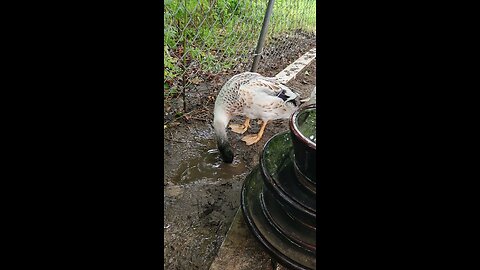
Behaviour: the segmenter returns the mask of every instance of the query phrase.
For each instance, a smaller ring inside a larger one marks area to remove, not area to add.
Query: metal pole
[[[252,67],[251,72],[256,72],[260,58],[264,45],[268,27],[269,22],[270,18],[273,8],[275,0],[269,0],[262,27],[254,56],[255,56],[254,59]]]

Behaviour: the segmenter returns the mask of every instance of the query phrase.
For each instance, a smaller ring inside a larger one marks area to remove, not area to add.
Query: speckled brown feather
[[[262,89],[269,89],[273,92],[278,92],[282,90],[282,86],[273,78],[264,77],[257,73],[245,72],[246,73],[239,74],[231,78],[222,88],[217,97],[216,106],[223,106],[225,112],[231,115],[244,115],[245,111],[253,110],[252,105],[255,104],[253,95],[255,88]],[[273,102],[270,104],[262,104],[258,106],[264,110],[272,112],[276,110],[283,112],[288,111],[284,104],[282,104],[281,100],[277,100],[277,102]],[[249,91],[246,91],[245,85],[249,87]]]

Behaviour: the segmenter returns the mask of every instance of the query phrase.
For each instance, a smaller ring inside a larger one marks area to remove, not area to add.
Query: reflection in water
[[[199,157],[194,158],[181,162],[179,167],[177,176],[173,180],[174,183],[179,184],[184,184],[193,182],[203,178],[212,179],[216,180],[220,178],[225,179],[229,179],[235,176],[246,172],[246,167],[242,160],[238,158],[234,159],[233,163],[229,164],[222,161],[218,152],[215,142],[209,141],[205,144],[205,148],[197,149],[197,151],[202,151]]]

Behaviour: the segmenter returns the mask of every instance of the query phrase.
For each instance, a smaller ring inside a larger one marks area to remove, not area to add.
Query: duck
[[[213,126],[215,134],[218,149],[222,160],[227,163],[232,163],[234,156],[233,150],[228,140],[227,131],[227,125],[234,132],[240,134],[244,134],[250,126],[250,121],[256,118],[261,126],[257,134],[248,134],[241,139],[248,145],[252,145],[261,140],[268,122],[279,119],[287,119],[299,108],[300,104],[299,95],[281,83],[275,77],[266,77],[254,72],[244,72],[234,76],[225,83],[219,92],[215,100]],[[235,116],[245,116],[246,118],[243,124],[232,124],[228,125],[230,121]]]

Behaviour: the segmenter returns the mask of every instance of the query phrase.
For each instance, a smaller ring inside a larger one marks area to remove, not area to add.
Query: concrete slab
[[[249,230],[246,224],[240,208],[239,208],[224,241],[221,246],[218,253],[211,266],[210,270],[281,270],[286,270],[288,269],[274,262],[258,241],[254,237]]]
[[[272,263],[269,255],[264,250],[253,236],[246,225],[240,208],[239,208],[224,241],[221,246],[217,255],[210,268],[210,270],[222,270],[226,269],[239,270],[273,270]]]

